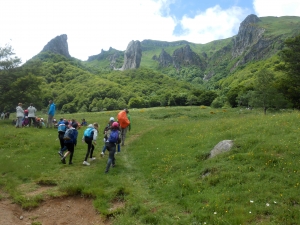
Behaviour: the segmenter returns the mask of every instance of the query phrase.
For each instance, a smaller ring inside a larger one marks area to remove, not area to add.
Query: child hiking
[[[89,166],[90,164],[91,163],[87,162],[88,157],[90,156],[90,162],[96,159],[93,155],[94,149],[95,147],[98,134],[98,123],[93,123],[95,124],[90,124],[84,132],[84,134],[82,138],[82,142],[85,142],[87,145],[87,152],[85,158],[83,162],[83,165],[85,165]]]
[[[115,165],[115,159],[116,145],[120,143],[121,139],[120,136],[119,125],[117,122],[113,122],[110,128],[105,135],[106,140],[107,140],[105,144],[106,144],[107,149],[109,152],[109,157],[108,159],[106,168],[105,173],[108,173],[110,166],[114,167]]]
[[[110,128],[112,124],[114,121],[114,117],[110,117],[108,124],[106,126],[103,131],[104,137],[104,145],[102,149],[101,156],[102,157],[104,156],[106,148],[106,143],[105,145],[106,141],[105,136],[107,132]]]
[[[62,157],[63,157],[64,151],[67,149],[64,144],[64,136],[67,129],[69,123],[68,122],[63,120],[63,119],[62,117],[58,123],[58,138],[60,142],[60,151],[59,149],[58,154]]]
[[[68,155],[70,155],[69,161],[69,165],[73,164],[72,162],[74,151],[74,149],[77,144],[77,139],[78,133],[77,129],[78,125],[74,123],[72,128],[72,124],[69,124],[69,129],[65,132],[64,139],[65,139],[64,144],[68,150],[61,159],[61,162],[64,164],[66,164],[66,160],[65,160]]]

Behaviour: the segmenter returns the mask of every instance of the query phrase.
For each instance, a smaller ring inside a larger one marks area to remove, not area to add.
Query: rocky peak
[[[157,60],[159,61],[160,66],[165,67],[166,67],[173,63],[173,59],[171,55],[169,55],[163,48]]]
[[[181,67],[179,66],[182,65],[196,65],[200,66],[201,65],[201,61],[199,56],[194,52],[191,49],[189,45],[185,45],[184,47],[177,49],[174,51],[172,56],[174,65],[177,68]]]
[[[41,52],[49,51],[54,53],[56,54],[60,54],[68,58],[70,58],[71,57],[68,50],[67,35],[65,34],[63,34],[54,38],[50,41],[48,42],[46,46],[45,45],[43,49]]]
[[[140,41],[134,41],[132,40],[128,45],[126,50],[124,54],[124,63],[121,69],[122,70],[132,69],[135,68],[139,68],[141,60],[142,54],[141,44]]]
[[[249,46],[251,46],[259,41],[259,40],[262,36],[265,30],[266,29],[260,28],[256,25],[260,20],[256,15],[250,14],[252,15],[247,16],[245,20],[240,24],[239,31],[237,35],[233,40],[233,47],[232,56],[235,58],[243,54]]]

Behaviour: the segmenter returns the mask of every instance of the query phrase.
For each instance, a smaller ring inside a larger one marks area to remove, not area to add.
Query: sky
[[[84,61],[90,56],[99,54],[102,50],[107,50],[111,47],[122,51],[126,50],[128,43],[133,40],[142,41],[146,39],[169,41],[185,40],[194,43],[204,44],[212,41],[231,37],[237,34],[241,22],[250,14],[254,14],[259,17],[274,16],[278,17],[285,16],[300,16],[300,0],[0,0],[0,48],[7,44],[12,46],[17,57],[21,58],[23,63],[39,53],[50,40],[62,34],[67,34],[69,51],[71,56]]]

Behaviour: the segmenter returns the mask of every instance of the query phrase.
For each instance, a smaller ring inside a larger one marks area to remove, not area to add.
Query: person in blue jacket
[[[52,100],[51,101],[50,99],[49,104],[48,119],[47,128],[52,128],[54,127],[53,122],[53,118],[55,114],[56,109],[56,105],[54,104]]]

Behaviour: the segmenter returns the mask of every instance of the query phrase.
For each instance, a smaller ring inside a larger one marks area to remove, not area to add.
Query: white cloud
[[[218,5],[212,8],[208,8],[205,12],[201,12],[193,18],[189,18],[184,16],[181,22],[182,26],[185,30],[185,34],[181,37],[195,43],[205,43],[209,42],[213,40],[222,39],[230,37],[236,34],[238,30],[241,20],[245,19],[245,15],[248,15],[246,10],[239,7],[234,7],[224,10]]]
[[[40,52],[43,48],[50,40],[58,35],[67,34],[68,38],[69,52],[72,56],[82,60],[87,60],[88,56],[99,54],[102,49],[107,50],[111,47],[124,51],[131,40],[140,40],[149,39],[166,41],[185,40],[196,43],[204,43],[218,39],[230,37],[236,34],[240,23],[248,14],[242,8],[234,7],[224,10],[218,6],[208,9],[192,18],[185,16],[181,19],[177,19],[171,15],[169,6],[177,0],[70,0],[0,0],[0,7],[1,11],[0,18],[1,24],[0,47],[9,42],[15,50],[17,56],[22,58],[24,62]],[[180,23],[185,30],[184,34],[180,36],[172,35],[177,23]]]
[[[300,1],[298,0],[278,0],[274,1],[266,0],[254,0],[253,2],[253,6],[257,16],[261,17],[270,16],[279,16],[277,17],[286,16],[300,16]]]
[[[67,34],[70,54],[79,59],[86,60],[88,56],[100,53],[101,49],[106,50],[111,47],[124,51],[131,40],[155,39],[166,40],[171,39],[175,23],[173,17],[162,17],[160,13],[162,9],[168,9],[169,0],[154,1],[150,0],[74,0],[70,1],[56,0],[2,0],[0,3],[1,12],[0,16],[1,28],[0,45],[7,43],[11,44],[15,50],[17,56],[21,57],[24,61],[39,53],[42,49],[50,40],[58,35]]]

